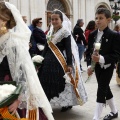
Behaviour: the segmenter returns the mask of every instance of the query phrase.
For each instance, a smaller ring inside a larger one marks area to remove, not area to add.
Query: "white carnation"
[[[39,55],[37,55],[33,57],[32,60],[34,62],[39,63],[43,63],[41,62],[45,59],[41,56]]]
[[[95,48],[96,50],[100,50],[101,44],[102,43],[95,43]]]
[[[9,84],[3,84],[5,85],[0,85],[0,102],[4,100],[5,99],[15,91],[16,87],[16,86]]]

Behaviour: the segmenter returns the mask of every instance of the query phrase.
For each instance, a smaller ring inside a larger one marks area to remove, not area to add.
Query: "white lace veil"
[[[48,120],[54,120],[54,119],[51,113],[52,113],[52,110],[50,105],[42,88],[40,83],[35,69],[30,56],[28,52],[29,46],[29,42],[31,33],[27,26],[22,19],[21,15],[14,5],[11,4],[7,2],[5,2],[6,7],[11,10],[11,12],[16,22],[16,27],[9,31],[10,35],[10,36],[6,46],[7,52],[8,50],[7,56],[10,69],[13,80],[17,82],[17,84],[22,84],[23,88],[22,92],[19,99],[21,100],[21,104],[20,104],[19,108],[27,108],[27,110],[31,110],[36,108],[41,107],[48,118]]]

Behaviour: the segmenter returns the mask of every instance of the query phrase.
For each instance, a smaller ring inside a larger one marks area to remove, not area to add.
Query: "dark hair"
[[[3,21],[7,21],[6,26],[8,29],[11,29],[16,26],[16,23],[12,14],[10,10],[6,7],[5,2],[0,2],[0,17]]]
[[[32,20],[32,24],[35,28],[36,26],[36,24],[40,22],[38,21],[43,19],[41,18],[36,18]]]
[[[95,21],[91,20],[90,22],[89,20],[88,26],[87,24],[86,30],[94,30],[95,28]]]
[[[53,14],[58,14],[62,22],[63,20],[63,16],[61,12],[57,10],[56,10],[51,13]]]
[[[104,14],[106,18],[111,18],[111,14],[109,10],[105,8],[98,8],[95,14]]]

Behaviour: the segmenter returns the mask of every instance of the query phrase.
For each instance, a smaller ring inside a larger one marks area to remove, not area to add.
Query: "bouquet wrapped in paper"
[[[35,66],[36,70],[38,70],[42,63],[42,61],[45,59],[43,57],[39,55],[34,55],[36,56],[32,57],[32,60]]]
[[[96,42],[94,45],[95,47],[93,53],[93,55],[98,55],[99,54],[100,46],[101,48],[101,43]],[[96,62],[92,61],[91,62],[91,69],[94,73]],[[87,80],[84,82],[88,82],[86,81],[90,80],[91,76],[92,75],[88,76]]]

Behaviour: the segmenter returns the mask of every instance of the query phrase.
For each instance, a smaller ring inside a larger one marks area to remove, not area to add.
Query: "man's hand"
[[[76,42],[78,38],[80,36],[78,34],[74,36],[76,36]]]
[[[95,62],[99,62],[100,56],[98,53],[97,54],[93,55],[95,54],[92,55],[92,60]]]
[[[87,73],[89,77],[90,76],[94,73],[93,72],[91,68],[91,67],[87,69]]]

